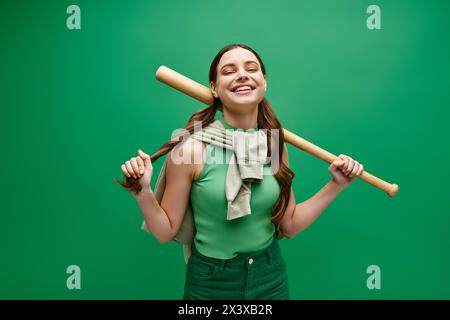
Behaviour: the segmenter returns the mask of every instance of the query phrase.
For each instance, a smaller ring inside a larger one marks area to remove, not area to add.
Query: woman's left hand
[[[332,176],[334,182],[338,184],[340,187],[345,188],[353,181],[356,176],[360,176],[364,170],[364,166],[357,161],[346,155],[341,154],[338,159],[332,162],[328,169]]]

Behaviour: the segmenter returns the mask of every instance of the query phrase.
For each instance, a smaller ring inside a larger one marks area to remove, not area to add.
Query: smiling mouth
[[[250,93],[255,90],[254,88],[250,87],[248,88],[250,89],[238,90],[231,91],[235,94],[240,95],[244,95]]]
[[[239,95],[243,95],[251,93],[251,92],[255,90],[253,89],[245,89],[247,90],[235,91],[232,93]]]

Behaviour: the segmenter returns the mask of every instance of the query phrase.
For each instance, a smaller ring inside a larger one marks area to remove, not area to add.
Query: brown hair
[[[279,232],[280,223],[285,213],[289,200],[292,181],[295,175],[282,160],[284,141],[284,136],[282,127],[267,99],[265,98],[258,104],[258,112],[257,123],[259,129],[267,129],[267,137],[268,155],[270,158],[271,152],[271,129],[278,129],[279,147],[278,153],[280,157],[278,158],[279,168],[275,175],[281,190],[278,200],[273,206],[272,221],[277,226],[277,232]],[[217,110],[222,110],[222,104],[219,98],[214,98],[213,103],[207,107],[193,114],[189,119],[184,128],[190,134],[194,134],[194,121],[201,121],[202,127],[206,127],[214,121]],[[266,75],[265,67],[258,54],[251,48],[243,44],[232,44],[226,46],[220,50],[212,61],[209,72],[209,82],[216,82],[217,74],[217,67],[221,58],[226,52],[239,47],[251,51],[257,58],[261,66],[263,74]],[[164,155],[168,153],[179,143],[183,141],[186,134],[169,141],[162,145],[158,151],[151,156],[152,163]],[[126,179],[125,183],[115,179],[118,183],[126,189],[138,193],[142,188],[137,179],[125,177]]]

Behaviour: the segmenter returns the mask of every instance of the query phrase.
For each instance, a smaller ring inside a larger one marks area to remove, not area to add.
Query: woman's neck
[[[246,130],[252,129],[257,127],[257,122],[258,108],[253,108],[252,112],[241,114],[243,113],[236,114],[229,111],[224,108],[223,111],[223,117],[225,121],[234,127],[239,128]]]

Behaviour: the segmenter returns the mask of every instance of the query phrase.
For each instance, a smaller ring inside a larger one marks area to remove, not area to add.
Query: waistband
[[[268,263],[271,264],[274,254],[278,254],[280,249],[278,243],[278,239],[274,236],[270,245],[263,249],[256,251],[248,253],[240,253],[236,256],[232,258],[226,259],[222,259],[214,258],[206,256],[199,252],[195,246],[193,241],[191,248],[191,253],[200,259],[204,261],[212,264],[219,265],[222,267],[226,264],[235,263],[239,264],[240,263],[245,262],[251,258],[257,260],[263,259],[267,259]]]

